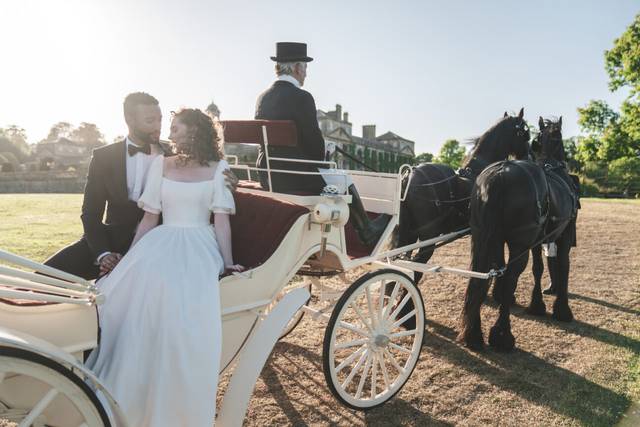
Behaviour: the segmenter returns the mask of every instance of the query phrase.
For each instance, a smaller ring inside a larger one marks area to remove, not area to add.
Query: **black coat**
[[[105,252],[114,252],[125,253],[128,249],[134,236],[135,230],[144,213],[135,203],[128,198],[126,163],[126,140],[94,150],[89,167],[84,194],[81,217],[84,230],[84,237],[94,258]],[[105,208],[106,206],[106,218],[103,223]]]
[[[256,104],[255,119],[274,120],[292,120],[296,123],[299,144],[295,147],[269,147],[270,157],[294,158],[321,161],[325,160],[325,143],[317,119],[316,105],[312,95],[308,92],[286,81],[275,81],[273,85],[259,96]],[[273,173],[272,180],[274,190],[284,192],[294,192],[301,191],[320,192],[325,184],[320,176],[287,174],[281,174]],[[271,163],[271,169],[282,169],[317,172],[317,167],[323,167],[323,165],[311,165],[277,161]],[[266,159],[262,146],[258,155],[257,167],[266,168]],[[268,187],[265,174],[260,174],[263,187]]]

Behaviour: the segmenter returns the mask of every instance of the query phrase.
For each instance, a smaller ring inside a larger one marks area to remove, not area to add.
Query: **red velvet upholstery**
[[[272,146],[297,146],[297,131],[294,121],[284,120],[230,120],[226,121],[221,121],[224,131],[224,139],[225,143],[264,144],[262,127],[266,125],[268,143]]]
[[[235,192],[236,214],[231,217],[232,239],[234,262],[241,264],[248,269],[256,267],[268,260],[280,244],[292,226],[299,217],[309,212],[307,208],[287,202],[260,195],[240,192]]]

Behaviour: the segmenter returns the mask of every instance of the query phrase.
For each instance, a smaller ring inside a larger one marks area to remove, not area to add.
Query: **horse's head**
[[[536,158],[544,161],[555,160],[561,162],[566,162],[566,156],[563,143],[562,130],[562,116],[557,121],[549,120],[544,120],[541,116],[539,119],[539,124],[540,132],[532,144],[532,150]]]
[[[491,128],[475,141],[475,145],[471,152],[463,163],[463,167],[469,164],[473,158],[480,160],[487,165],[491,163],[513,157],[517,159],[525,159],[528,157],[530,133],[527,123],[524,119],[524,109],[522,108],[517,116],[511,116],[505,112],[504,116]]]

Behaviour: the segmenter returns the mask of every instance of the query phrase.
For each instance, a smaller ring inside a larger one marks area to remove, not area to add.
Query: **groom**
[[[160,136],[162,115],[157,99],[147,93],[138,92],[127,95],[124,101],[124,116],[129,132],[127,137],[122,141],[94,150],[90,164],[84,194],[81,217],[84,233],[80,240],[64,248],[44,262],[47,265],[89,280],[95,279],[111,271],[130,247],[138,224],[144,213],[138,206],[137,202],[143,191],[149,167],[156,156],[163,155],[172,155],[169,146],[159,140]],[[228,187],[234,189],[238,179],[231,172],[226,178]],[[102,221],[106,207],[106,221]]]

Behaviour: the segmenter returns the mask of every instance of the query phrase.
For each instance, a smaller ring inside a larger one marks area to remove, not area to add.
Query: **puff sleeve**
[[[214,190],[211,204],[209,208],[213,213],[223,213],[232,215],[235,214],[235,204],[232,192],[227,188],[223,171],[230,169],[228,163],[224,160],[220,160],[215,173],[213,184]]]
[[[144,190],[137,203],[140,208],[147,212],[155,214],[160,214],[162,210],[161,196],[161,192],[163,172],[163,167],[164,157],[159,154],[153,161],[149,169]]]

